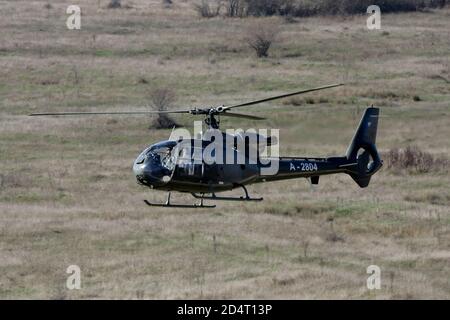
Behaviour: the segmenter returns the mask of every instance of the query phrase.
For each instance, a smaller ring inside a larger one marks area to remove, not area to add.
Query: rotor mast
[[[205,123],[208,127],[208,129],[219,129],[220,122],[221,121],[216,119],[214,113],[209,113],[205,119],[204,121]]]

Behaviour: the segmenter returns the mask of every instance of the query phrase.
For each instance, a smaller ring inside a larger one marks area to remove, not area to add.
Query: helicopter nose
[[[133,168],[133,172],[136,177],[139,176],[143,176],[145,169],[145,164],[140,164],[134,163]]]
[[[135,162],[133,166],[133,172],[139,184],[141,184],[149,186],[156,186],[160,184],[161,184],[161,180],[157,178],[158,169],[151,165],[151,163],[146,162],[138,163],[140,162]]]
[[[135,163],[133,166],[133,172],[137,180],[140,184],[148,185],[152,183],[154,179],[152,179],[151,171],[149,165],[145,163]]]

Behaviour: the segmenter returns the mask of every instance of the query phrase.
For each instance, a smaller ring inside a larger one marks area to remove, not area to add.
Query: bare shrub
[[[296,97],[292,97],[294,98],[286,99],[283,101],[282,102],[283,105],[300,106],[306,105],[304,104],[306,103],[305,100],[302,98]]]
[[[224,15],[228,17],[240,17],[253,16],[292,15],[295,11],[295,0],[214,0],[202,0],[202,2],[194,5],[195,8],[201,17],[214,17],[219,15],[222,8],[224,8]]]
[[[119,8],[123,7],[121,5],[121,0],[110,0],[109,5],[108,3],[108,8]]]
[[[432,154],[422,151],[417,147],[413,146],[409,146],[404,149],[392,149],[388,152],[383,155],[383,156],[387,169],[400,170],[405,170],[416,173],[424,173],[443,170],[448,164],[448,159],[434,157]]]
[[[174,103],[176,99],[176,95],[174,91],[170,89],[166,88],[159,88],[151,91],[150,95],[152,106],[154,111],[167,111]],[[155,116],[150,128],[163,129],[169,129],[175,127],[179,127],[179,124],[169,117],[168,114],[160,113]]]
[[[222,7],[222,1],[220,0],[210,1],[212,0],[203,0],[201,1],[203,2],[194,4],[194,9],[196,10],[200,17],[209,18],[215,17],[219,15]]]
[[[319,0],[315,1],[297,0],[227,0],[228,4],[228,16],[270,16],[274,15],[289,16],[335,15],[358,14],[365,14],[368,7],[373,4],[373,0]],[[391,12],[414,11],[425,10],[429,8],[441,8],[448,4],[448,0],[391,0],[387,1],[378,1],[376,4],[380,6],[382,12]]]
[[[25,187],[29,185],[30,181],[24,176],[14,172],[12,173],[4,174],[0,174],[0,190],[4,189]]]
[[[291,15],[295,10],[295,0],[226,0],[225,3],[226,12],[226,16],[231,17],[259,16],[286,15]]]
[[[173,0],[162,0],[162,7],[166,9],[171,9],[173,6]]]
[[[373,4],[373,0],[319,0],[315,1],[297,0],[222,0],[226,17],[266,16],[270,16],[277,15],[289,17],[301,17],[317,15],[336,15],[359,14],[365,14],[368,7]],[[377,2],[383,12],[397,12],[426,10],[429,8],[441,8],[448,4],[448,0],[388,0]],[[220,5],[218,10],[211,10],[211,4],[212,0],[203,0],[200,5],[196,5],[196,9],[202,17],[210,17],[219,15]]]
[[[338,235],[334,232],[329,233],[326,237],[325,236],[326,241],[333,242],[344,242],[345,240],[344,238]]]
[[[246,0],[246,11],[247,15],[256,16],[265,16],[280,15],[284,16],[293,14],[295,10],[295,0]]]
[[[264,57],[268,57],[268,53],[270,48],[275,40],[279,32],[279,27],[274,24],[268,24],[258,23],[253,25],[248,29],[246,41],[251,48],[254,49],[256,54],[258,58]]]
[[[243,17],[247,15],[247,6],[248,0],[226,0],[225,3],[226,12],[226,16],[231,17]]]
[[[316,2],[316,10],[315,14],[335,15],[352,14],[364,14],[369,6],[373,4],[373,0],[321,0]],[[431,8],[443,7],[446,1],[436,0],[390,0],[388,1],[378,1],[376,4],[380,6],[381,11],[385,13],[390,12],[395,12],[416,11]]]
[[[157,111],[162,111],[167,110],[167,107],[174,103],[175,99],[176,100],[174,91],[170,89],[166,88],[158,88],[160,89],[156,89],[151,92],[151,100],[153,105]]]

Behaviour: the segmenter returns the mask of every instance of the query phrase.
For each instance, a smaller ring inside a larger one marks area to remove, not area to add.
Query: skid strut
[[[247,188],[243,185],[238,184],[240,185],[235,185],[241,187],[244,191],[245,192],[245,196],[237,197],[229,197],[217,196],[214,191],[210,192],[211,196],[206,196],[203,194],[199,195],[195,193],[192,193],[193,197],[194,197],[198,199],[215,200],[220,201],[261,201],[264,199],[262,198],[251,198],[248,193]]]
[[[214,208],[217,206],[215,205],[206,205],[203,203],[203,199],[201,199],[199,204],[188,205],[180,204],[172,204],[170,201],[171,197],[171,193],[169,191],[167,199],[168,200],[164,203],[158,204],[149,202],[148,200],[144,200],[144,201],[148,206],[159,207],[164,207],[183,208]]]

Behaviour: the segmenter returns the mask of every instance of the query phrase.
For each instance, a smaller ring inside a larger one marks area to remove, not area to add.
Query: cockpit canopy
[[[173,141],[164,141],[166,142],[159,143],[151,146],[143,151],[135,161],[136,164],[141,164],[149,162],[150,163],[158,163],[169,170],[173,170],[175,163],[175,154],[172,152],[177,143]]]
[[[148,185],[156,185],[163,184],[170,181],[176,165],[176,160],[174,148],[177,143],[173,141],[166,141],[151,146],[142,152],[135,161],[133,168],[133,170],[139,182]]]

